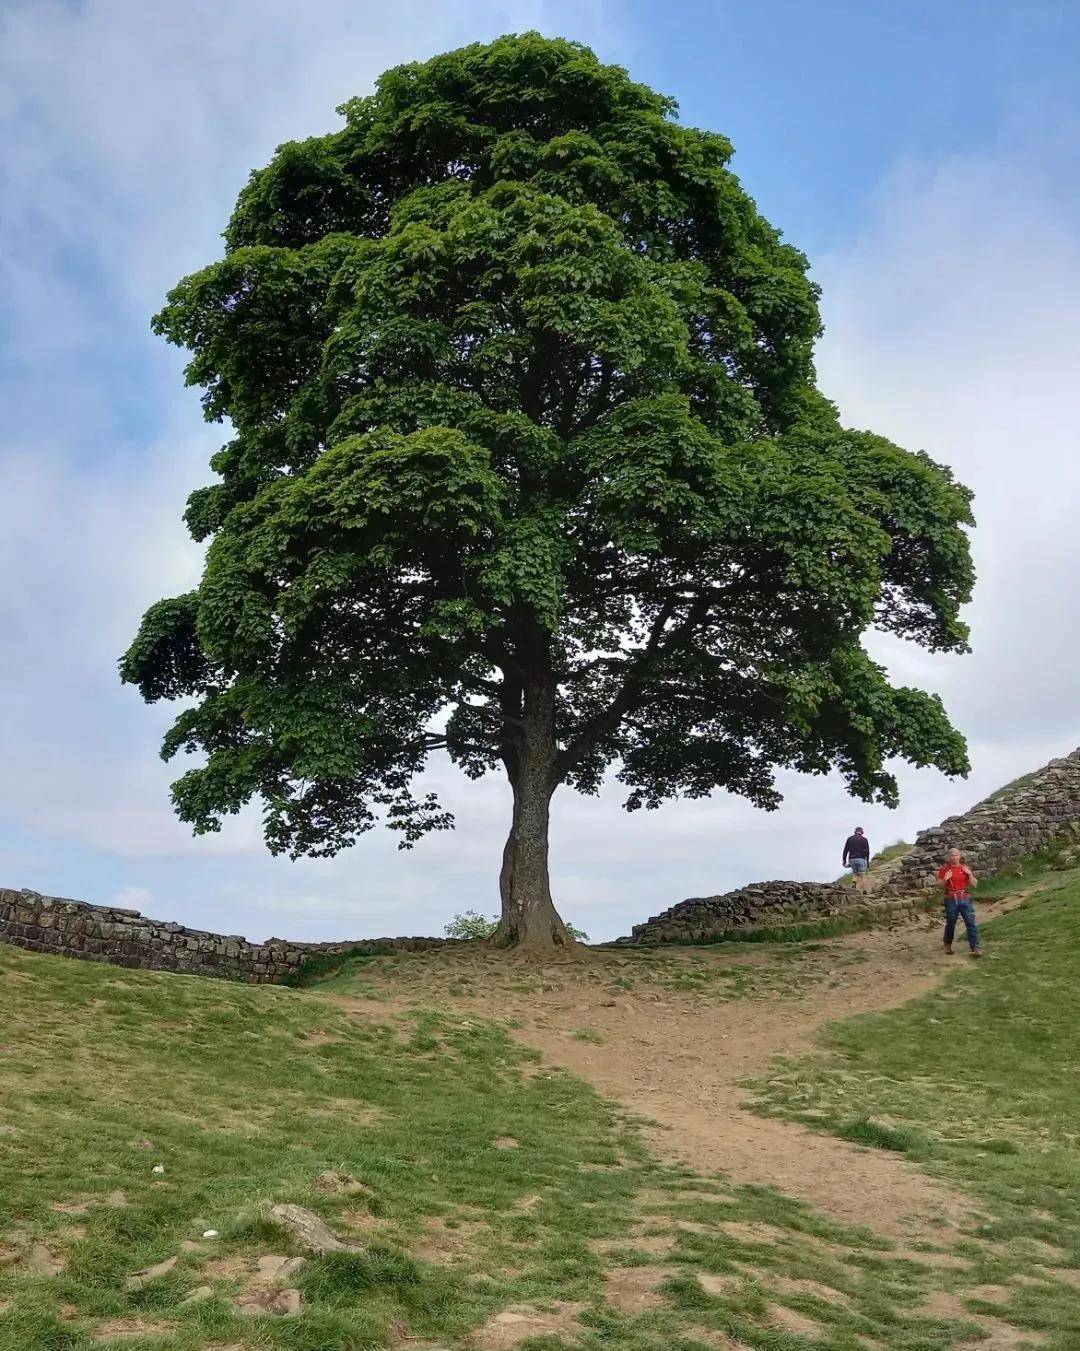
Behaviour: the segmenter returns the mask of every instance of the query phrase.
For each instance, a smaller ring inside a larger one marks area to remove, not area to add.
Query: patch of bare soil
[[[982,1335],[977,1338],[977,1344],[981,1351],[1024,1351],[1044,1345],[1047,1340],[1042,1333],[1016,1327],[1000,1319],[984,1314],[972,1313],[955,1293],[944,1291],[934,1291],[916,1312],[917,1316],[947,1320],[966,1321],[978,1327]]]
[[[697,1326],[683,1328],[682,1337],[720,1351],[745,1351],[744,1344],[736,1342],[722,1332],[715,1330]]]
[[[607,1303],[622,1313],[637,1314],[663,1305],[665,1301],[657,1288],[674,1273],[670,1270],[652,1266],[615,1267],[606,1273],[603,1297]]]
[[[831,1287],[811,1279],[794,1279],[776,1275],[771,1275],[770,1285],[780,1294],[793,1295],[809,1295],[830,1304],[849,1305],[850,1301],[847,1295]]]
[[[577,1316],[584,1307],[581,1303],[559,1302],[545,1310],[526,1305],[514,1306],[495,1315],[472,1336],[471,1345],[479,1351],[510,1351],[529,1339],[578,1331]]]
[[[809,1317],[781,1305],[772,1304],[767,1307],[767,1316],[772,1326],[783,1332],[790,1332],[801,1336],[816,1338],[822,1331],[821,1325]]]
[[[617,1252],[639,1252],[654,1256],[665,1256],[676,1247],[677,1236],[669,1233],[647,1235],[631,1235],[625,1238],[592,1240],[590,1244],[591,1249],[601,1255]]]
[[[836,1219],[902,1241],[945,1242],[972,1219],[968,1200],[899,1157],[748,1111],[744,1084],[779,1056],[808,1051],[822,1026],[841,1017],[896,1008],[933,989],[946,969],[935,920],[911,928],[856,934],[795,954],[761,945],[761,950],[733,952],[675,948],[656,955],[602,949],[585,961],[508,966],[503,956],[481,948],[420,954],[387,973],[369,969],[364,978],[381,984],[377,999],[328,994],[335,1004],[377,1017],[431,1005],[506,1021],[518,1040],[541,1051],[546,1060],[576,1073],[635,1115],[656,1123],[651,1133],[656,1153],[707,1174],[722,1172],[735,1182],[772,1186]],[[749,995],[725,999],[725,981],[737,975],[749,986]],[[1021,895],[982,909],[985,918],[1020,904]]]
[[[948,1269],[969,1269],[972,1264],[970,1260],[948,1252],[909,1250],[900,1250],[893,1255],[898,1259],[905,1260],[927,1266]]]
[[[471,1260],[484,1236],[490,1233],[490,1227],[482,1221],[458,1220],[448,1223],[444,1218],[431,1218],[424,1223],[424,1238],[412,1246],[413,1254],[424,1261],[440,1265],[464,1263]]]
[[[172,1330],[175,1324],[162,1322],[156,1322],[137,1317],[108,1320],[99,1325],[92,1335],[95,1342],[108,1344],[134,1340],[147,1337],[164,1335]]]
[[[731,1291],[741,1285],[742,1281],[740,1277],[727,1274],[716,1274],[700,1270],[696,1274],[698,1283],[706,1293],[721,1297],[728,1295]]]

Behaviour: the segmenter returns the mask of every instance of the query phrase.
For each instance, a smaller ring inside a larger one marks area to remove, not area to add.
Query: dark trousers
[[[947,895],[945,903],[946,919],[944,934],[945,945],[952,945],[958,919],[963,918],[967,937],[971,950],[977,950],[980,945],[979,935],[972,900],[966,893],[957,895]]]

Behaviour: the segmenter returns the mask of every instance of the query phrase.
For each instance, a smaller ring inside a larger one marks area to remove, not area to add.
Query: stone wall
[[[951,847],[959,848],[977,876],[990,877],[1015,858],[1037,851],[1058,838],[1073,831],[1080,822],[1080,749],[1060,758],[975,806],[967,812],[919,833],[914,845],[882,889],[888,895],[915,893],[937,887],[935,874]]]
[[[914,900],[858,894],[850,884],[771,881],[749,885],[714,897],[687,899],[649,920],[634,927],[630,936],[617,941],[621,944],[650,944],[680,942],[701,942],[731,934],[820,922],[834,918],[896,922],[913,918],[917,909]]]
[[[280,983],[296,972],[309,957],[320,954],[338,954],[355,951],[421,951],[444,945],[448,940],[436,938],[400,938],[322,943],[302,943],[273,938],[259,945],[235,935],[225,936],[144,917],[137,911],[39,895],[33,891],[0,889],[0,939],[28,950],[116,964],[122,966],[228,978],[258,983]]]
[[[633,929],[619,944],[702,942],[722,935],[810,923],[836,918],[891,923],[915,918],[927,889],[937,894],[935,873],[949,848],[961,848],[977,875],[989,877],[1016,858],[1035,851],[1066,834],[1080,832],[1080,752],[1056,760],[961,815],[920,833],[912,850],[884,875],[874,893],[860,895],[850,885],[780,881],[756,883],[718,896],[687,899]],[[138,911],[0,889],[0,939],[30,950],[128,966],[267,983],[287,980],[313,955],[351,952],[422,951],[442,946],[449,940],[434,938],[397,938],[319,943],[294,942],[273,938],[259,945],[235,935],[225,936],[143,917]]]

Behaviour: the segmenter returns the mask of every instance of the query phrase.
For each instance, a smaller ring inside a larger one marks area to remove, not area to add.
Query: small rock
[[[247,1316],[277,1315],[281,1316],[293,1314],[299,1311],[302,1301],[300,1292],[295,1289],[283,1289],[253,1288],[242,1293],[234,1303],[234,1308],[240,1313]]]
[[[195,1289],[186,1297],[180,1303],[181,1307],[203,1302],[214,1296],[214,1290],[212,1286],[208,1285],[203,1285]]]
[[[257,1269],[259,1278],[264,1281],[273,1281],[282,1282],[292,1278],[305,1268],[308,1264],[306,1259],[301,1257],[290,1258],[284,1255],[268,1254],[257,1259]]]
[[[335,1172],[324,1172],[313,1182],[313,1190],[328,1194],[357,1195],[373,1196],[375,1192],[350,1174]]]
[[[343,1242],[325,1223],[320,1217],[305,1208],[290,1204],[278,1204],[271,1209],[269,1218],[287,1230],[300,1245],[312,1251],[321,1253],[336,1251],[361,1250],[362,1245]]]
[[[156,1164],[151,1170],[153,1174],[160,1175],[165,1174],[166,1170],[165,1166],[162,1164]]]
[[[203,1232],[202,1237],[205,1239],[213,1239],[219,1237],[219,1232],[215,1229],[208,1229]]]
[[[33,1245],[27,1253],[24,1264],[26,1269],[30,1274],[43,1277],[52,1277],[62,1273],[66,1265],[63,1259],[59,1257],[43,1244],[38,1243]]]
[[[178,1261],[178,1256],[173,1256],[160,1263],[139,1271],[127,1278],[126,1287],[129,1291],[138,1291],[147,1284],[168,1274],[174,1269]]]

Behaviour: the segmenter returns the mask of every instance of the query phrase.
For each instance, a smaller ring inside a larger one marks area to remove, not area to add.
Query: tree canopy
[[[860,641],[872,626],[940,652],[967,648],[960,608],[971,594],[970,495],[942,465],[871,433],[846,430],[815,384],[812,347],[822,328],[806,258],[761,216],[729,167],[732,147],[722,135],[679,125],[674,104],[577,44],[526,33],[389,70],[371,95],[346,102],[340,131],[283,146],[243,189],[225,233],[225,257],[179,283],[153,326],[191,354],[187,381],[202,388],[206,417],[230,423],[230,438],[211,463],[216,479],[191,495],[185,520],[209,551],[198,589],[150,608],[121,668],[147,699],[186,699],[163,751],[201,754],[173,787],[177,811],[200,832],[259,798],[269,848],[297,855],[336,852],[381,819],[410,843],[452,821],[419,778],[430,754],[444,751],[470,777],[506,771],[515,809],[502,867],[503,937],[542,944],[568,941],[547,889],[547,802],[560,782],[592,794],[612,765],[631,809],[726,788],[767,809],[777,806],[776,768],[840,773],[864,801],[896,802],[891,757],[965,773],[965,747],[936,696],[892,685]]]

